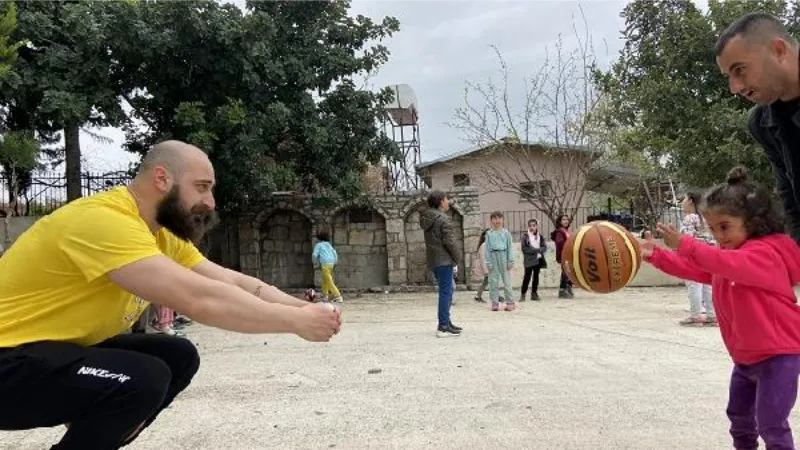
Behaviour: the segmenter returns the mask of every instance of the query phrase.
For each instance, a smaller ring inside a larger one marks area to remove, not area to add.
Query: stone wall
[[[347,236],[347,244],[336,245],[343,265],[336,270],[337,283],[342,289],[385,288],[387,284],[394,289],[410,286],[420,286],[426,289],[432,288],[424,258],[424,240],[419,231],[417,210],[425,203],[426,192],[375,197],[370,208],[371,220],[366,223],[363,206],[338,204],[331,207],[316,207],[310,197],[278,196],[259,213],[225,218],[201,248],[209,258],[220,264],[285,288],[320,286],[320,273],[311,267],[311,253],[317,228],[322,227],[332,231],[334,244]],[[456,223],[461,219],[462,227],[456,226],[465,251],[463,261],[459,267],[458,284],[476,288],[471,272],[481,230],[481,218],[477,203],[477,192],[472,188],[457,188],[450,194],[456,201],[451,213]],[[644,264],[630,286],[654,286],[683,285],[682,280],[664,274],[648,264]],[[0,222],[0,236],[5,248],[36,221],[39,217],[11,217]],[[554,260],[553,243],[549,241],[550,252],[546,255],[550,266],[541,275],[540,287],[544,289],[557,287],[560,271]],[[512,272],[512,282],[517,293],[522,280],[523,264],[517,264]],[[351,220],[353,210],[363,219]],[[515,241],[515,250],[520,261],[519,243]],[[362,261],[347,262],[351,257]]]
[[[335,272],[337,286],[346,289],[383,288],[388,286],[431,285],[425,262],[424,238],[419,229],[418,210],[425,205],[428,192],[418,191],[386,195],[371,196],[368,202],[355,202],[348,204],[322,205],[309,196],[293,195],[278,195],[257,214],[240,217],[238,221],[239,250],[241,271],[278,285],[285,280],[301,279],[274,269],[275,264],[269,267],[263,266],[265,247],[254,243],[263,241],[262,234],[273,232],[271,218],[278,211],[294,211],[310,221],[303,229],[310,228],[309,236],[315,236],[318,229],[324,228],[331,231],[333,243],[340,255],[340,263]],[[459,269],[464,274],[471,269],[481,229],[481,218],[478,206],[478,192],[474,187],[453,189],[449,195],[455,200],[450,212],[455,222],[459,244],[467,251]],[[314,283],[308,283],[308,287],[320,285],[319,271],[315,271]],[[298,256],[311,262],[311,249]],[[297,263],[296,270],[308,270]],[[311,248],[316,241],[311,239]],[[277,266],[286,268],[292,265]],[[303,276],[303,282],[309,281]]]
[[[335,268],[335,277],[337,286],[353,288],[366,288],[389,285],[388,272],[386,222],[382,215],[371,208],[353,208],[340,211],[334,218],[333,222],[332,239],[334,247],[337,251],[339,260]]]
[[[303,288],[313,285],[314,277],[314,271],[310,257],[312,249],[311,223],[309,219],[299,212],[285,209],[280,209],[275,211],[260,224],[259,242],[261,250],[260,257],[260,271],[262,278],[275,285],[290,288]]]

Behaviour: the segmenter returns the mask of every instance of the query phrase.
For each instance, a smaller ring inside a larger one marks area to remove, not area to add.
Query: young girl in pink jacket
[[[738,166],[729,173],[727,182],[713,188],[704,195],[701,211],[719,247],[708,245],[702,241],[681,233],[673,226],[658,225],[664,235],[664,244],[676,251],[668,251],[646,241],[641,244],[644,259],[664,272],[683,279],[712,285],[712,298],[723,341],[734,362],[730,383],[727,412],[734,449],[757,449],[759,434],[769,450],[795,450],[788,419],[796,401],[800,368],[800,311],[793,288],[800,280],[800,248],[785,232],[780,210],[767,189],[747,181],[745,169]]]

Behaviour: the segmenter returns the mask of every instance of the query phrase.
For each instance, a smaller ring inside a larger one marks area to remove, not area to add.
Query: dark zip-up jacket
[[[787,108],[785,104],[779,101],[769,106],[757,106],[751,109],[748,122],[749,132],[753,137],[764,149],[772,166],[778,192],[783,201],[787,231],[795,241],[800,242],[800,180],[796,179],[800,171],[800,109],[794,108]]]
[[[426,251],[428,268],[432,270],[440,266],[457,266],[461,258],[461,254],[456,241],[455,232],[452,221],[444,212],[436,208],[430,208],[420,212],[420,225],[424,232],[426,247]]]

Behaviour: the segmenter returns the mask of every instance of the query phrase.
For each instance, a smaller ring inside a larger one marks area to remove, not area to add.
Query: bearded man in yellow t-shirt
[[[163,335],[125,334],[150,302],[177,310],[204,324],[241,333],[292,333],[312,342],[327,341],[341,328],[340,312],[299,300],[261,281],[210,262],[193,246],[214,220],[214,169],[204,151],[180,141],[167,141],[154,146],[147,155],[131,185],[73,201],[38,221],[19,238],[0,260],[0,429],[19,430],[68,424],[67,432],[53,449],[116,449],[133,441],[180,392],[187,388],[200,365],[197,349],[186,339]]]

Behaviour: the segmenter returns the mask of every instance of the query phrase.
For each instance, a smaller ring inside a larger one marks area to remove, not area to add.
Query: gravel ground
[[[629,288],[615,294],[595,295],[577,291],[575,299],[559,300],[551,289],[542,293],[542,302],[526,302],[515,312],[490,312],[487,305],[473,302],[471,292],[457,292],[452,321],[465,328],[461,337],[444,339],[435,338],[435,293],[378,295],[346,299],[343,330],[331,343],[313,344],[292,336],[257,336],[228,333],[195,324],[187,328],[189,338],[198,345],[204,362],[194,382],[129,449],[465,449],[680,449],[705,450],[730,448],[725,411],[730,363],[716,328],[683,328],[677,325],[688,303],[684,288]],[[64,428],[0,433],[0,449],[46,449],[58,440]],[[800,430],[795,414],[791,422]]]

